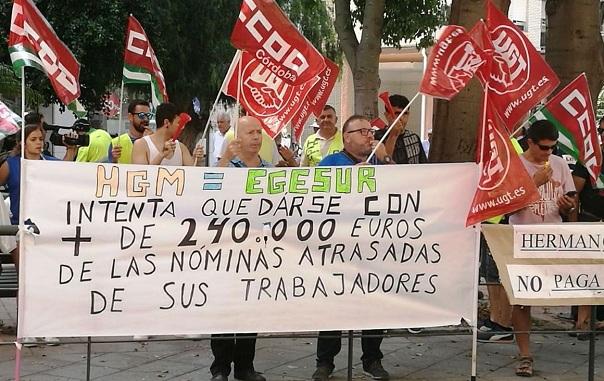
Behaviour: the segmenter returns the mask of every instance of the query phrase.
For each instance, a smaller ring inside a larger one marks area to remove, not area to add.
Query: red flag
[[[293,118],[291,122],[296,140],[299,141],[302,134],[304,125],[312,113],[319,118],[337,80],[339,73],[338,65],[324,57],[326,64],[325,70],[321,74],[317,76],[318,81],[309,92],[306,98]]]
[[[540,52],[536,50],[525,34],[519,29],[489,1],[487,15],[487,25],[494,50],[488,80],[490,103],[491,101],[510,132],[517,125],[533,107],[555,90],[559,84],[559,80],[555,73],[541,56]]]
[[[560,149],[582,163],[590,175],[592,184],[596,184],[601,171],[602,161],[602,153],[599,145],[596,121],[589,88],[585,73],[582,73],[555,96],[549,100],[545,107],[534,116],[537,119],[548,119],[555,125],[559,132],[559,145]]]
[[[375,118],[370,123],[373,128],[381,129],[385,129],[389,126],[380,118]]]
[[[250,53],[244,51],[240,56],[238,65],[241,65],[242,75],[240,75],[243,83],[239,84],[239,67],[231,71],[225,91],[227,95],[237,98],[238,94],[238,86],[240,86],[240,103],[250,115],[259,119],[263,127],[269,136],[274,137],[288,124],[301,105],[301,101],[306,98],[309,92],[319,79],[315,77],[312,81],[296,86],[288,84],[271,71],[269,67],[265,66]]]
[[[20,77],[20,67],[25,66],[34,67],[45,72],[49,79],[58,98],[66,105],[77,99],[80,94],[79,76],[80,72],[80,65],[71,52],[57,36],[50,25],[31,0],[15,0],[13,4],[9,40],[9,50],[14,69]]]
[[[126,35],[126,47],[124,53],[124,60],[123,77],[124,83],[151,83],[153,105],[158,105],[159,103],[168,102],[168,96],[164,76],[156,56],[147,36],[143,28],[136,18],[131,15],[128,20],[128,25]]]
[[[479,68],[485,64],[486,60],[485,54],[475,43],[463,27],[454,25],[445,26],[440,37],[430,52],[428,59],[428,64],[420,86],[420,92],[432,96],[449,100],[461,91],[467,85]]]
[[[394,118],[395,117],[395,113],[393,108],[389,99],[389,92],[382,92],[378,97],[383,101],[385,108],[386,113],[390,115],[390,117]]]
[[[312,80],[323,71],[326,65],[322,55],[306,39],[290,21],[274,0],[243,0],[239,16],[231,36],[231,43],[238,49],[250,52],[267,67],[279,78],[289,84],[299,85]]]
[[[492,106],[489,98],[484,119],[481,123],[479,154],[481,169],[478,187],[466,222],[466,227],[492,217],[516,211],[539,199],[539,194],[532,178],[528,173],[517,154],[497,113]]]

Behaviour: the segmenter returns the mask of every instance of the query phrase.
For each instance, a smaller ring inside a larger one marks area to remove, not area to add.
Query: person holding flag
[[[510,215],[509,220],[510,224],[530,224],[559,223],[563,221],[562,217],[571,217],[576,208],[575,196],[576,190],[569,168],[564,159],[552,154],[558,142],[559,133],[555,126],[548,120],[540,120],[533,123],[527,131],[528,141],[528,149],[520,156],[522,163],[538,188],[540,199],[524,208]],[[530,349],[529,332],[531,328],[531,308],[527,306],[515,305],[513,308],[512,319],[519,351],[519,361],[515,375],[529,377],[533,376],[533,359]]]
[[[148,101],[137,99],[130,102],[128,106],[128,118],[130,125],[127,132],[117,137],[113,138],[108,151],[109,162],[113,163],[128,164],[132,164],[132,150],[135,141],[141,138],[145,135],[149,135],[153,133],[148,124],[153,116],[150,110],[150,106]]]
[[[132,164],[138,164],[191,166],[203,157],[203,147],[197,145],[192,156],[186,146],[177,140],[180,127],[179,124],[181,117],[177,112],[176,106],[171,103],[163,103],[158,106],[156,110],[156,120],[157,130],[153,135],[144,137],[134,142],[132,153]]]

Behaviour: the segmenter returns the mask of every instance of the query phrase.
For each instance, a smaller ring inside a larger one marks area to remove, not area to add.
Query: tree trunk
[[[575,0],[571,2],[559,0],[547,0],[546,7],[548,22],[546,45],[546,59],[559,77],[561,82],[559,90],[565,86],[583,72],[586,72],[593,104],[597,106],[597,98],[603,84],[604,74],[604,46],[600,32],[600,0]]]
[[[350,10],[350,0],[335,0],[336,21],[335,26],[343,50],[352,72],[355,92],[355,101],[354,108],[356,114],[360,114],[372,119],[378,115],[377,101],[380,83],[379,72],[379,56],[381,52],[381,43],[383,31],[385,0],[366,0],[365,5],[361,40],[358,41],[354,31],[352,18]]]
[[[482,102],[483,90],[478,80],[473,79],[470,84],[450,101],[439,100],[435,101],[435,112],[432,141],[430,151],[430,162],[460,162],[475,161],[476,142],[477,130],[482,110]],[[486,0],[453,0],[451,7],[451,12],[449,24],[459,25],[470,30],[479,19],[486,19]],[[509,8],[510,0],[493,0],[494,4],[506,14]]]

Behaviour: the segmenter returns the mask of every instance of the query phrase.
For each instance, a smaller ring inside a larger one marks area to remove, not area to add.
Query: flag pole
[[[119,107],[118,114],[118,138],[122,133],[123,123],[122,119],[123,115],[122,108],[123,110],[123,101],[124,85],[124,81],[122,78],[120,93]],[[119,138],[118,141],[119,143]]]
[[[19,288],[22,292],[24,289],[24,274],[23,270],[25,261],[25,257],[23,253],[24,234],[23,205],[25,184],[24,179],[25,178],[23,169],[25,146],[25,109],[26,105],[25,92],[25,66],[21,66],[21,117],[22,115],[21,127],[20,168],[20,185],[19,196],[21,201],[19,204],[19,227],[18,234],[19,238],[18,247],[18,253],[20,265],[20,269],[17,275],[21,287]],[[19,340],[15,347],[17,348],[14,375],[16,381],[20,381],[21,359],[21,344]],[[19,308],[18,321],[18,327],[22,327],[21,321],[25,311],[21,308]],[[22,300],[24,298],[18,298],[18,300]],[[17,336],[19,336],[19,332],[17,332]]]
[[[369,156],[366,161],[369,163],[375,154],[380,144],[382,144],[385,140],[393,128],[400,120],[404,114],[410,107],[413,102],[418,98],[421,93],[419,92],[418,92],[401,112],[399,115],[389,127],[384,135],[380,140]]]
[[[211,118],[212,113],[213,113],[217,106],[222,92],[234,70],[235,65],[240,57],[240,52],[238,49],[234,56],[230,66],[225,77],[216,97],[213,105],[207,120],[205,127],[199,140],[204,139],[209,129]]]
[[[239,62],[238,69],[239,73],[238,74],[237,95],[237,117],[235,122],[234,131],[234,135],[235,139],[237,138],[238,120],[239,122],[240,112],[240,101],[242,81],[242,60],[240,57]]]

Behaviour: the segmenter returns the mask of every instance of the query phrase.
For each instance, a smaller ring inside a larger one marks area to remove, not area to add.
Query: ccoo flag
[[[21,67],[33,67],[46,73],[60,101],[67,105],[80,96],[79,76],[80,72],[80,65],[71,52],[56,35],[53,29],[31,0],[15,0],[13,5],[8,46],[13,67],[18,76],[21,76]]]
[[[153,105],[155,106],[168,101],[168,96],[164,76],[154,51],[144,30],[141,25],[135,17],[131,15],[129,18],[126,36],[126,45],[124,54],[123,83],[133,83],[144,84],[149,83],[151,87]]]
[[[599,146],[596,121],[588,84],[585,73],[582,73],[555,96],[549,100],[545,106],[531,117],[532,120],[547,119],[555,125],[559,132],[558,146],[562,151],[581,163],[588,170],[593,186],[597,183],[601,172],[602,160],[602,153]]]

